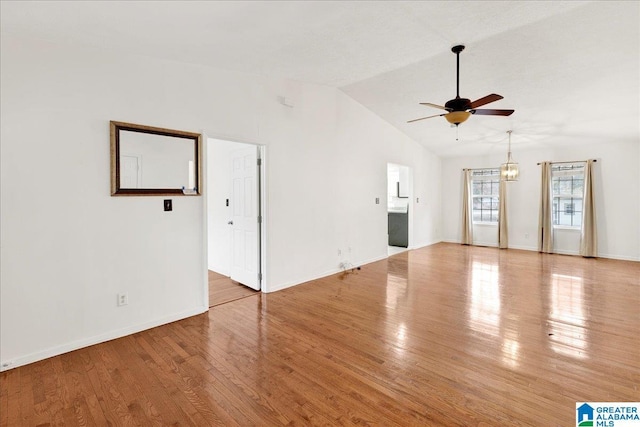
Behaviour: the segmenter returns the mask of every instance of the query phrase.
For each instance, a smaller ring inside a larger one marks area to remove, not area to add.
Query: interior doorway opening
[[[413,176],[411,168],[407,166],[390,163],[387,163],[387,204],[388,226],[388,255],[390,256],[408,250],[410,245],[412,226],[412,210]]]
[[[264,257],[263,217],[264,207],[263,189],[264,163],[264,147],[256,145],[212,138],[207,139],[207,261],[210,307],[256,294],[263,289]]]

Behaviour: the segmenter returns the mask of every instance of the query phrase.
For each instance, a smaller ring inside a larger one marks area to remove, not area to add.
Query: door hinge
[[[261,281],[262,279],[262,273],[258,273],[258,281]]]
[[[258,158],[257,161],[257,165],[260,166],[261,166],[262,163],[261,158]]]
[[[258,223],[260,223],[261,225],[262,221],[262,216],[258,216]]]

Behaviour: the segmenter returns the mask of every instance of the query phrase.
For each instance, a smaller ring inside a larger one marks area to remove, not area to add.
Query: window
[[[472,211],[473,223],[498,223],[499,201],[500,169],[495,169],[477,169],[472,171]]]
[[[584,184],[584,163],[573,163],[571,164],[557,164],[552,166],[552,189],[553,193],[552,216],[554,226],[576,228],[580,228],[582,223],[582,212]]]
[[[565,203],[564,206],[564,214],[568,215],[572,215],[574,212],[574,207],[575,203]]]

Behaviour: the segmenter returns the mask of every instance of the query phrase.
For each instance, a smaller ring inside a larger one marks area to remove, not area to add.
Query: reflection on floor
[[[350,274],[340,273],[274,292],[248,297],[215,307],[204,313],[0,373],[0,426],[88,425],[279,426],[283,425],[374,426],[576,426],[575,402],[638,402],[640,382],[640,262],[539,253],[531,251],[477,247],[451,243],[438,243],[367,264]]]
[[[209,306],[211,307],[260,293],[252,289],[232,280],[228,277],[210,270],[208,272],[209,294]]]
[[[396,255],[396,254],[404,252],[408,250],[408,248],[402,247],[392,246],[388,246],[388,256]]]

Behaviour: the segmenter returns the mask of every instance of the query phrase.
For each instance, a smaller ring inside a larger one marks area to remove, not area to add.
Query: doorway
[[[256,145],[218,139],[210,138],[207,141],[207,253],[207,261],[210,307],[256,294],[262,289],[262,283],[264,244],[262,225],[263,199],[262,195],[263,159],[264,147]]]
[[[387,165],[387,198],[388,232],[388,255],[390,256],[408,250],[410,241],[411,229],[411,204],[413,187],[412,176],[412,170],[407,166],[389,163]]]

